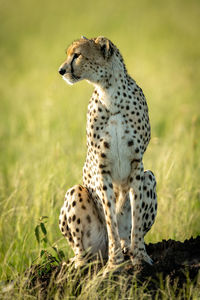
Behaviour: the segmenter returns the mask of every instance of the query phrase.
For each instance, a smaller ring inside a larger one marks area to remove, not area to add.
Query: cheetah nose
[[[59,71],[60,75],[64,75],[66,72],[66,70],[62,68],[60,68]]]

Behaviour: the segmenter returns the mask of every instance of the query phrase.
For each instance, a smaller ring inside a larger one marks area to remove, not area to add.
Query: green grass
[[[150,169],[155,173],[158,185],[158,214],[155,224],[145,240],[149,243],[171,238],[182,240],[200,234],[200,106],[199,102],[200,94],[199,84],[200,74],[200,41],[199,37],[200,19],[200,4],[198,0],[140,1],[95,1],[50,1],[0,0],[1,27],[0,32],[0,56],[1,60],[0,77],[0,218],[0,281],[14,278],[23,272],[39,254],[40,250],[34,235],[34,229],[40,216],[49,216],[47,226],[49,240],[65,252],[67,258],[73,255],[59,231],[58,224],[59,211],[62,204],[65,192],[71,186],[82,181],[82,168],[86,153],[85,132],[87,104],[93,88],[84,81],[72,87],[66,85],[57,72],[59,66],[65,58],[64,50],[75,39],[83,35],[90,37],[101,35],[107,36],[117,45],[124,57],[129,72],[143,89],[148,101],[152,131],[152,139],[144,158],[145,169]]]

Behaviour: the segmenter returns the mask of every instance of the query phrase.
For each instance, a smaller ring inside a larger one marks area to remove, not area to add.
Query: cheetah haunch
[[[72,43],[67,52],[67,59],[60,67],[59,72],[67,83],[72,84],[84,79],[93,84],[95,88],[88,107],[87,120],[87,156],[83,171],[83,186],[77,185],[67,191],[59,219],[60,229],[75,252],[75,263],[76,267],[85,263],[85,253],[95,254],[100,252],[103,257],[108,259],[108,269],[112,269],[124,261],[124,253],[129,252],[134,265],[145,261],[151,264],[152,260],[145,251],[144,237],[154,223],[157,210],[156,181],[152,172],[148,170],[144,172],[142,158],[150,139],[150,128],[147,104],[142,90],[128,74],[120,52],[112,42],[104,37],[89,39],[83,38]]]

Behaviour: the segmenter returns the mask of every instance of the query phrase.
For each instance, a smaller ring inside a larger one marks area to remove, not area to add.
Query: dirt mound
[[[159,243],[146,245],[147,252],[155,263],[151,266],[145,264],[141,266],[136,270],[131,266],[127,267],[127,272],[131,275],[135,274],[139,281],[144,282],[145,279],[149,281],[148,289],[154,289],[158,287],[160,275],[164,281],[169,280],[170,284],[173,284],[176,279],[178,287],[182,287],[185,282],[189,279],[195,282],[198,278],[198,274],[200,269],[200,235],[196,238],[191,238],[182,242],[171,240],[166,241],[166,239]]]
[[[130,285],[131,283],[134,275],[140,285],[146,283],[146,288],[153,295],[156,290],[160,287],[160,279],[162,278],[164,285],[167,280],[168,283],[173,285],[175,281],[178,289],[180,288],[190,279],[194,284],[197,283],[200,266],[200,235],[196,239],[192,238],[183,242],[171,240],[159,242],[160,243],[146,245],[147,251],[154,262],[152,266],[144,264],[136,268],[129,264],[126,265],[119,275],[125,276],[126,278],[130,278]],[[48,268],[41,268],[41,265],[35,265],[27,271],[29,275],[28,288],[34,288],[34,286],[40,286],[41,290],[45,291],[48,287],[50,282],[52,283],[52,278],[59,282],[58,278],[64,278],[65,281],[73,279],[69,275],[73,271],[66,264],[64,272],[62,264],[58,265],[48,264]],[[79,283],[84,276],[87,276],[88,269],[84,267],[84,271],[80,274]],[[100,265],[93,271],[94,273],[100,269]],[[57,286],[58,290],[60,288],[58,284]],[[129,259],[127,256],[125,259]],[[63,286],[63,280],[61,285]],[[118,274],[116,274],[117,279]]]

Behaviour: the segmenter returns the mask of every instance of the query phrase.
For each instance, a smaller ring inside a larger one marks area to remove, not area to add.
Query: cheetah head
[[[112,43],[111,41],[104,37],[99,37],[92,39],[88,39],[82,36],[82,38],[72,43],[67,50],[67,57],[63,64],[59,67],[59,72],[62,76],[64,80],[66,80],[68,84],[73,84],[81,80],[85,79],[92,83],[97,84],[105,80],[109,76],[113,73],[113,63],[115,59],[119,57],[119,53],[116,47]]]

